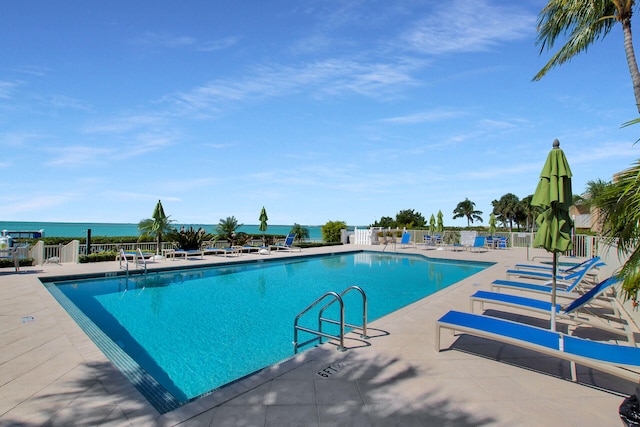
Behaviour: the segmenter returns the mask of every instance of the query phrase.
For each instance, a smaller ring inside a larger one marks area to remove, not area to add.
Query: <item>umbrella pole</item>
[[[550,328],[552,331],[556,331],[556,286],[557,264],[557,252],[553,251],[553,261],[552,282],[552,286],[551,307]]]

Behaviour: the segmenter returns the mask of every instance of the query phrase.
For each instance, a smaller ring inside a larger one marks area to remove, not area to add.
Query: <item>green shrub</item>
[[[13,268],[15,264],[14,265],[14,260],[11,258],[2,258],[4,259],[0,259],[0,268],[10,267]],[[31,258],[22,258],[20,259],[19,260],[19,266],[29,266],[33,265],[33,259]]]
[[[347,228],[346,222],[341,221],[330,221],[322,226],[321,230],[324,241],[328,243],[341,242],[341,230]]]
[[[108,251],[106,252],[98,252],[87,255],[80,255],[79,259],[79,263],[88,263],[108,261],[115,261],[116,257],[117,257],[118,253],[113,251]]]

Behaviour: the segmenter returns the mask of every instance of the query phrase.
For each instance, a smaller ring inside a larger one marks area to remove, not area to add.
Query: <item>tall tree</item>
[[[396,215],[396,226],[401,227],[405,226],[409,228],[418,227],[418,228],[426,226],[426,221],[424,216],[419,212],[414,211],[413,209],[400,210]]]
[[[530,205],[533,198],[533,194],[528,196],[523,198],[520,202],[520,209],[524,215],[525,227],[526,230],[530,230],[533,225],[535,219],[540,212],[540,208],[535,206]]]
[[[237,220],[234,216],[230,216],[225,219],[220,219],[218,224],[216,227],[216,231],[218,239],[222,238],[228,241],[231,245],[235,245],[236,235],[236,229],[243,225],[239,224]]]
[[[308,228],[301,226],[300,224],[294,223],[289,233],[293,233],[297,236],[295,236],[295,241],[296,239],[299,243],[302,239],[308,239],[310,235],[309,236],[309,232]]]
[[[467,218],[468,226],[476,220],[480,222],[483,221],[481,216],[483,212],[481,211],[475,210],[475,203],[466,198],[465,200],[459,203],[456,207],[453,212],[454,214],[453,219],[461,218],[463,217]]]
[[[517,217],[519,213],[520,201],[518,197],[512,193],[507,193],[498,200],[492,201],[493,209],[493,213],[497,216],[503,221],[508,222],[510,231],[512,231],[514,221],[518,222],[517,221]]]
[[[594,42],[604,38],[609,33],[616,23],[621,23],[624,39],[624,48],[633,86],[638,112],[640,112],[640,76],[633,46],[631,22],[635,0],[550,0],[539,14],[537,28],[538,35],[537,44],[541,45],[541,52],[552,49],[559,37],[568,35],[568,40],[552,57],[546,65],[534,76],[534,80],[540,80],[550,69],[567,62],[575,56],[586,51]]]

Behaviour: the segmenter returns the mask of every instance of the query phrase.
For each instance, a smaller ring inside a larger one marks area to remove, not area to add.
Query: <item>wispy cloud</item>
[[[116,148],[107,148],[83,146],[79,146],[58,147],[49,150],[51,154],[50,160],[44,163],[46,164],[44,165],[62,167],[85,167],[88,165],[94,165],[97,163],[103,163],[114,154]]]
[[[216,80],[187,92],[178,93],[164,99],[172,102],[184,113],[191,113],[204,110],[212,114],[228,107],[228,103],[254,101],[261,99],[284,96],[296,93],[307,92],[316,97],[330,96],[344,96],[350,94],[357,94],[368,97],[376,98],[387,96],[395,91],[419,84],[410,74],[418,66],[413,62],[400,63],[369,63],[348,59],[327,59],[294,66],[275,65],[258,67],[252,72],[237,79],[224,79]]]
[[[22,82],[0,81],[0,99],[11,99],[16,88],[20,86]]]
[[[61,95],[49,95],[41,98],[41,100],[49,106],[53,108],[60,109],[69,109],[87,111],[93,110],[92,109],[91,105],[80,100],[72,98],[67,96]]]
[[[43,67],[37,66],[33,66],[27,65],[27,66],[8,68],[8,70],[14,72],[34,76],[41,77],[46,76],[49,71],[49,69]]]
[[[31,141],[38,140],[46,137],[45,135],[32,132],[24,131],[19,132],[11,132],[0,134],[0,146],[3,145],[10,147],[14,147],[26,145]]]
[[[149,126],[156,125],[161,122],[162,118],[160,115],[149,113],[144,113],[142,114],[138,114],[124,115],[120,117],[108,118],[103,118],[98,121],[97,120],[92,124],[87,125],[81,130],[86,133],[114,133],[114,134],[130,132],[139,129],[143,129]]]
[[[485,0],[468,1],[464,0],[455,0],[435,7],[428,17],[417,22],[400,37],[408,49],[431,55],[453,52],[467,52],[482,51],[499,43],[522,39],[530,36],[535,30],[536,16],[511,4],[506,5]]]
[[[189,48],[195,50],[208,52],[226,49],[238,43],[238,37],[226,37],[215,40],[208,40],[204,41],[192,36],[180,36],[163,33],[147,32],[131,40],[131,44],[138,46],[153,47],[157,47],[170,49],[183,48]]]
[[[381,121],[386,123],[403,124],[410,124],[434,122],[458,118],[467,115],[466,112],[458,110],[439,109],[435,109],[408,115],[392,117],[383,119]]]

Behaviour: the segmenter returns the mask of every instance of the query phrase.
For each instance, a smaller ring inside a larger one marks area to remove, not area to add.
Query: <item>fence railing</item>
[[[40,241],[29,249],[28,256],[33,259],[35,264],[40,265],[49,260],[54,259],[58,262],[67,262],[78,263],[80,255],[87,255],[87,246],[75,240],[66,245],[45,245]],[[427,230],[406,230],[375,228],[357,228],[347,236],[345,236],[345,242],[359,245],[378,245],[378,234],[382,232],[386,234],[391,233],[400,242],[399,234],[405,231],[411,234],[411,242],[417,244],[424,243],[425,237],[432,234]],[[574,235],[574,248],[571,252],[566,254],[581,257],[603,256],[602,251],[607,249],[615,255],[617,250],[608,249],[597,236],[581,235]],[[91,253],[102,252],[119,252],[121,248],[126,251],[136,251],[139,247],[142,251],[156,253],[157,242],[133,242],[129,243],[108,244],[104,243],[91,245]],[[507,238],[509,247],[531,247],[535,235],[530,232],[495,232],[494,236]],[[439,234],[443,243],[448,244],[460,243],[461,231],[446,230]],[[228,242],[222,240],[207,242],[208,247],[223,247],[228,246]],[[168,242],[162,242],[161,247],[158,253],[163,253],[163,250],[174,247],[174,243]],[[477,231],[478,236],[488,235],[487,232]],[[251,244],[261,243],[260,238],[251,242]],[[615,262],[614,265],[620,265],[620,262]],[[612,254],[608,257],[613,259]]]

